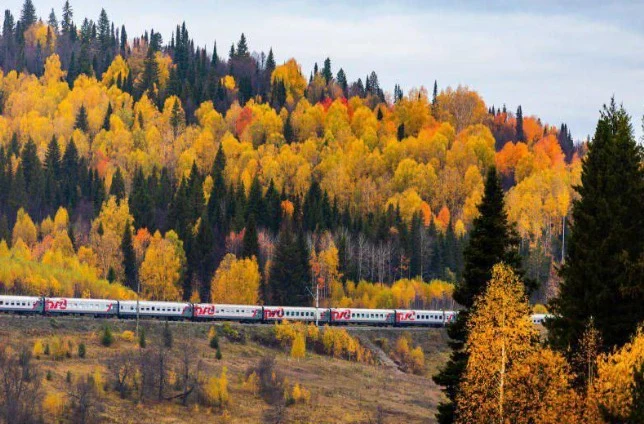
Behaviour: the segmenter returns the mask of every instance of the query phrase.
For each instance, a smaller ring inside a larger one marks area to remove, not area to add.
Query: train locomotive
[[[142,318],[154,318],[166,320],[205,321],[234,321],[246,323],[272,323],[282,321],[297,321],[327,325],[350,325],[412,327],[442,327],[452,321],[458,311],[434,310],[337,308],[325,308],[221,304],[180,302],[138,301],[138,315]],[[107,317],[130,319],[137,317],[137,301],[130,300],[122,301],[103,299],[87,299],[56,297],[14,296],[0,295],[0,313],[25,314],[52,316],[68,315],[77,316]],[[544,314],[531,316],[534,324],[541,324],[548,317]]]

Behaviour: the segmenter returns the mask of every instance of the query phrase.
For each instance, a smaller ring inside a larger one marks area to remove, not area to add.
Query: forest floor
[[[122,400],[111,387],[102,396],[101,421],[113,423],[180,423],[189,422],[264,423],[268,422],[301,423],[433,423],[437,406],[442,397],[439,387],[433,383],[431,377],[447,360],[449,354],[448,337],[443,329],[414,329],[406,332],[412,341],[412,346],[421,346],[425,355],[425,370],[421,376],[403,372],[380,346],[393,346],[404,331],[390,328],[349,328],[348,332],[359,339],[377,358],[376,364],[364,364],[317,354],[309,351],[304,359],[292,359],[282,347],[263,342],[272,338],[272,325],[249,325],[231,324],[231,328],[242,334],[242,340],[234,342],[220,336],[221,360],[216,360],[216,351],[209,346],[208,334],[213,323],[170,322],[173,338],[172,353],[178,358],[187,344],[195,350],[195,358],[209,375],[219,376],[223,367],[227,368],[230,401],[225,408],[206,408],[202,406],[182,406],[178,400],[135,402],[130,399]],[[134,331],[135,323],[131,321],[70,318],[20,317],[0,315],[0,347],[10,346],[16,350],[23,344],[32,349],[37,340],[47,344],[54,336],[73,343],[71,358],[55,360],[45,354],[34,360],[43,376],[44,393],[59,393],[65,396],[71,390],[66,378],[69,371],[73,380],[86,375],[95,374],[98,369],[107,387],[111,377],[106,366],[109,358],[128,352],[137,354],[138,342],[122,338],[123,331]],[[249,369],[257,366],[262,357],[275,356],[275,370],[283,375],[290,386],[298,383],[312,394],[309,404],[298,403],[284,408],[276,415],[275,407],[245,388],[244,381]],[[144,320],[141,325],[146,329],[148,349],[160,344],[164,325],[162,321]],[[116,340],[110,348],[100,345],[100,333],[107,322]],[[78,358],[77,345],[85,343],[87,352],[84,359]],[[222,324],[216,323],[217,333],[222,335]],[[49,371],[51,380],[44,378]],[[50,422],[62,422],[55,418]]]

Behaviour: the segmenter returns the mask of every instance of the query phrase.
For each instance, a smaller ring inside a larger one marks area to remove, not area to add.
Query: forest
[[[397,84],[392,94],[380,85],[376,71],[352,81],[328,56],[308,72],[293,57],[278,65],[273,52],[252,52],[243,33],[225,56],[220,49],[196,46],[184,22],[166,39],[153,29],[132,37],[102,10],[96,22],[86,17],[78,27],[70,3],[65,1],[60,19],[53,9],[45,22],[39,18],[31,0],[25,0],[18,17],[6,10],[0,42],[0,293],[96,298],[174,300],[251,304],[312,305],[317,291],[323,306],[456,309],[460,312],[447,328],[451,357],[432,380],[445,393],[435,415],[438,423],[642,423],[644,418],[644,148],[635,138],[631,116],[613,97],[600,111],[593,139],[573,142],[567,123],[548,124],[516,107],[486,104],[480,94],[466,86],[403,89]],[[372,352],[334,329],[279,324],[275,336],[298,360],[307,357],[306,340],[326,354],[344,344],[353,348],[344,355],[372,361]],[[408,372],[424,372],[423,348],[409,346],[406,337],[392,353]],[[29,351],[18,356],[8,349],[1,352],[0,360],[30,387]],[[542,329],[532,324],[531,312],[550,312]]]
[[[307,76],[294,58],[277,65],[273,52],[251,52],[244,34],[225,57],[214,48],[196,47],[185,24],[178,25],[168,44],[154,29],[132,39],[102,11],[97,21],[85,18],[77,27],[72,6],[66,1],[59,19],[53,9],[46,21],[38,18],[32,2],[26,1],[18,17],[6,10],[0,46],[0,225],[2,291],[47,295],[131,297],[140,280],[142,294],[149,299],[191,299],[272,303],[311,304],[307,287],[320,286],[322,303],[361,306],[452,306],[452,286],[462,278],[463,252],[483,192],[484,176],[490,166],[497,166],[507,198],[507,212],[521,236],[521,253],[529,276],[540,284],[532,300],[545,303],[554,293],[558,280],[554,268],[565,253],[565,223],[579,178],[584,144],[573,144],[567,125],[548,125],[535,116],[524,116],[520,105],[513,113],[504,106],[486,105],[480,95],[469,87],[411,88],[406,95],[398,85],[392,95],[380,88],[376,72],[351,82],[342,68],[334,68],[328,57]],[[238,294],[212,284],[223,279],[247,284]]]

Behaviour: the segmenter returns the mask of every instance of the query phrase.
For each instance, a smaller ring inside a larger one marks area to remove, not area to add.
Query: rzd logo
[[[415,319],[415,311],[410,311],[412,312],[399,312],[398,314],[398,318],[399,322],[410,321],[414,321]]]
[[[65,310],[67,307],[67,300],[65,299],[54,301],[48,299],[46,302],[46,309],[49,310]]]
[[[264,309],[265,319],[277,318],[281,318],[284,316],[284,312],[283,308],[277,308],[279,309],[274,309],[272,310],[268,309]]]
[[[194,305],[195,315],[199,316],[202,315],[214,315],[215,313],[215,305],[205,305],[207,306]]]
[[[351,310],[347,309],[348,310],[338,311],[336,310],[332,311],[332,320],[340,321],[341,320],[349,320],[351,317]]]

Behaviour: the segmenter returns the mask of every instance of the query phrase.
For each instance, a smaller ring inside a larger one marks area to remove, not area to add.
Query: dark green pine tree
[[[35,7],[34,6],[32,0],[25,0],[21,12],[20,19],[21,25],[24,30],[28,29],[31,25],[35,24],[37,19]]]
[[[86,109],[84,105],[83,106],[82,104],[76,117],[74,129],[79,129],[84,132],[87,133],[89,129],[88,118]]]
[[[644,220],[644,158],[643,147],[637,143],[634,137],[630,118],[621,106],[617,107],[613,98],[609,106],[604,106],[582,167],[581,186],[576,187],[580,199],[573,201],[571,225],[566,259],[561,271],[563,279],[558,296],[551,304],[556,318],[549,322],[549,336],[552,343],[559,348],[576,347],[587,321],[592,317],[605,343],[604,349],[627,342],[639,323],[644,321]]]
[[[112,182],[110,188],[109,194],[116,197],[116,199],[120,201],[126,197],[125,182],[123,176],[119,167],[118,167],[112,178]]]
[[[110,129],[110,118],[113,112],[112,105],[111,107],[111,102],[108,102],[108,105],[104,119],[102,127],[104,130],[109,131]]]
[[[458,392],[458,386],[467,364],[468,357],[463,348],[467,337],[466,328],[470,308],[472,307],[475,297],[482,293],[491,277],[492,266],[500,262],[504,262],[512,267],[519,275],[523,275],[518,247],[520,240],[513,226],[509,224],[504,208],[504,194],[495,168],[491,167],[487,174],[483,199],[478,207],[479,216],[474,220],[469,242],[464,253],[464,267],[463,280],[457,284],[454,293],[454,299],[466,309],[459,312],[456,321],[447,329],[451,339],[450,346],[453,351],[446,367],[433,377],[435,383],[444,386],[443,390],[449,401],[439,404],[437,417],[438,423],[453,423],[455,408],[454,401]]]
[[[124,284],[129,288],[137,292],[137,268],[136,257],[133,245],[133,238],[130,223],[128,222],[125,226],[120,248],[123,258],[124,278],[125,276]]]
[[[78,188],[79,170],[79,155],[73,139],[70,139],[63,155],[61,169],[62,176],[61,179],[61,192],[62,202],[68,209],[72,209],[77,205],[79,198]]]
[[[265,208],[261,185],[257,176],[256,175],[251,184],[249,195],[247,200],[246,211],[245,209],[246,218],[254,217],[257,224],[266,225],[265,220],[266,217]]]
[[[280,194],[275,187],[273,180],[271,179],[265,195],[264,202],[266,209],[266,214],[265,221],[267,228],[271,230],[273,234],[277,234],[279,230],[282,215]]]
[[[401,141],[405,138],[405,127],[404,123],[402,123],[398,126],[397,133],[397,138],[400,142]]]
[[[259,259],[259,248],[258,235],[255,217],[255,215],[251,214],[248,220],[248,223],[245,229],[244,234],[242,241],[242,250],[241,257],[246,258],[250,258],[254,256]]]
[[[28,211],[32,218],[39,220],[43,217],[43,212],[42,207],[45,181],[42,166],[37,153],[37,147],[31,137],[22,149],[21,156],[21,168],[24,175],[25,187],[28,198],[27,206]]]
[[[338,84],[342,90],[345,97],[347,97],[348,93],[348,84],[346,75],[343,69],[342,68],[338,71],[337,75],[336,80]]]
[[[516,135],[517,141],[525,142],[525,137],[523,125],[523,117],[522,108],[520,104],[517,109],[516,116]]]
[[[286,121],[284,125],[283,133],[285,141],[289,144],[293,142],[294,140],[294,132],[291,120],[291,115],[289,114],[288,113]]]
[[[8,222],[7,218],[5,214],[0,214],[0,241],[4,240],[7,244],[11,244],[11,233],[9,229]]]
[[[153,204],[151,194],[142,169],[143,168],[137,167],[132,183],[131,192],[128,200],[130,211],[135,221],[135,227],[140,228],[144,227],[149,229],[153,228],[154,224]]]
[[[325,81],[328,85],[331,80],[332,82],[333,76],[331,68],[331,62],[330,58],[327,57],[324,62],[323,68],[322,71],[322,75],[325,79]]]
[[[52,136],[45,155],[44,167],[45,175],[45,182],[44,195],[45,205],[51,213],[58,204],[60,197],[58,181],[59,182],[61,170],[61,157],[59,144],[55,136]]]
[[[304,239],[304,232],[300,230],[295,234],[293,228],[293,222],[285,222],[279,235],[274,257],[271,267],[268,291],[271,304],[278,305],[300,306],[310,304],[310,297],[307,288],[310,284],[310,271],[308,259],[308,248]]]

